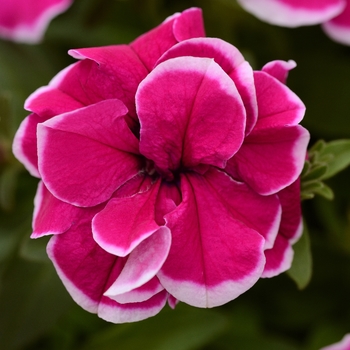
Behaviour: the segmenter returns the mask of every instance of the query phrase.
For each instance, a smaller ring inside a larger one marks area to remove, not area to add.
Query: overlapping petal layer
[[[182,167],[191,168],[201,164],[213,165],[224,168],[226,162],[239,148],[243,140],[246,116],[242,100],[233,82],[214,60],[204,58],[180,57],[163,62],[154,69],[140,85],[136,96],[137,112],[141,123],[140,151],[145,157],[154,161],[156,169],[170,178],[172,173]]]
[[[277,234],[280,211],[277,197],[263,197],[256,194],[243,184],[236,182],[223,173],[216,170],[210,170],[203,176],[191,174],[183,175],[181,181],[181,189],[183,196],[183,201],[174,211],[166,215],[167,226],[171,229],[173,242],[167,259],[158,275],[163,286],[176,298],[191,305],[202,307],[211,307],[223,304],[233,299],[251,287],[261,275],[265,263],[264,250],[265,241],[263,234],[268,238]],[[262,204],[266,210],[263,214],[260,210]],[[253,214],[248,216],[248,210]]]
[[[82,206],[93,206],[101,203],[110,198],[114,191],[129,179],[138,173],[140,166],[140,161],[137,156],[138,151],[137,140],[128,127],[123,116],[127,113],[126,107],[118,100],[107,100],[96,104],[54,117],[38,126],[38,144],[39,170],[45,184],[56,197],[71,204]]]
[[[15,0],[2,0],[1,4],[0,19],[0,36],[7,39],[19,42],[32,43],[37,43],[41,40],[47,27],[51,20],[59,14],[65,11],[71,4],[74,0]]]

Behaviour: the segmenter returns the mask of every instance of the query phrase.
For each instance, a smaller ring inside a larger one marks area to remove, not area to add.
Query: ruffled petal
[[[38,238],[46,235],[55,234],[59,234],[65,232],[87,215],[91,216],[91,210],[88,208],[80,208],[61,201],[56,198],[48,191],[43,182],[39,182],[38,189],[34,201],[33,228],[33,232],[30,238]],[[96,208],[91,209],[95,212]]]
[[[330,38],[339,43],[347,45],[350,45],[350,2],[347,0],[347,5],[340,15],[339,15],[327,22],[322,25],[324,31],[328,34]]]
[[[157,277],[153,277],[152,279],[139,287],[136,288],[122,294],[112,295],[108,295],[109,298],[116,301],[121,304],[132,303],[137,303],[145,301],[151,298],[155,295],[164,290],[164,287],[160,283]],[[104,294],[107,295],[108,291]]]
[[[74,0],[47,0],[43,1],[31,0],[2,0],[1,4],[0,19],[0,37],[18,42],[31,43],[37,43],[41,41],[44,35],[44,33],[51,20],[59,14],[65,11],[71,4]]]
[[[144,240],[157,232],[160,228],[155,219],[155,207],[160,183],[159,179],[148,191],[140,193],[130,197],[114,198],[109,201],[104,210],[97,214],[92,221],[92,227],[94,239],[103,249],[112,254],[119,256],[126,256]],[[166,234],[163,231],[158,234]]]
[[[170,49],[158,60],[157,64],[176,57],[189,56],[207,58],[213,58],[226,73],[232,78],[243,101],[245,107],[247,120],[246,125],[246,131],[247,135],[251,131],[255,124],[257,119],[257,105],[254,81],[253,72],[251,67],[236,47],[220,39],[214,38],[195,38],[181,42]]]
[[[181,177],[181,189],[183,197],[182,203],[173,211],[166,216],[167,225],[172,233],[172,243],[168,258],[158,274],[161,283],[169,293],[179,300],[198,307],[211,307],[221,305],[237,297],[251,287],[260,277],[265,264],[264,248],[266,239],[255,229],[265,225],[275,237],[278,226],[280,211],[279,203],[276,197],[263,197],[256,194],[243,184],[236,182],[223,173],[213,169],[208,171],[204,176],[189,173]],[[256,213],[262,221],[258,223],[258,219],[253,217]]]
[[[164,290],[156,294],[144,302],[121,304],[103,295],[104,293],[115,280],[125,264],[127,258],[121,258],[110,254],[100,248],[92,238],[91,227],[91,218],[84,223],[82,221],[80,225],[76,226],[65,233],[52,237],[47,248],[48,254],[54,265],[58,274],[68,291],[76,302],[87,311],[98,314],[98,316],[108,321],[116,323],[132,322],[141,320],[155,315],[163,308],[167,300],[167,294]]]
[[[83,103],[88,104],[102,100],[116,98],[122,101],[126,106],[131,115],[136,119],[135,104],[135,93],[140,82],[145,78],[148,73],[146,68],[129,45],[120,45],[116,46],[110,46],[69,50],[69,54],[77,59],[86,60],[85,67],[81,61],[81,72],[77,69],[76,76],[68,77],[60,84],[60,88]],[[80,83],[76,81],[71,85],[70,79],[79,79]]]
[[[143,241],[131,252],[123,269],[116,280],[104,294],[105,295],[117,301],[121,302],[121,300],[118,296],[136,289],[144,285],[148,282],[152,280],[162,266],[168,255],[171,243],[171,235],[170,230],[166,227],[161,227],[149,237]],[[148,286],[147,291],[155,289],[160,291],[154,281],[151,286]],[[125,301],[125,294],[122,300]],[[142,291],[146,291],[144,287]]]
[[[262,20],[272,24],[288,27],[296,27],[306,25],[310,25],[319,24],[328,20],[339,14],[345,7],[346,0],[238,0],[238,3],[246,10]]]
[[[278,193],[279,198],[282,206],[282,215],[280,227],[276,241],[273,247],[265,251],[266,263],[262,277],[273,277],[288,270],[291,266],[294,254],[292,246],[301,236],[303,227],[302,223],[300,189],[300,177],[295,182]]]
[[[14,137],[12,147],[12,151],[15,156],[25,167],[32,176],[40,178],[38,167],[37,144],[36,132],[38,123],[42,123],[46,120],[35,114],[29,114],[21,123]]]
[[[275,60],[268,63],[263,66],[262,70],[275,78],[281,82],[281,83],[286,84],[286,82],[288,75],[289,71],[295,68],[296,66],[296,62],[292,60],[286,61],[279,60]]]
[[[126,107],[118,100],[108,100],[55,117],[38,126],[38,152],[40,173],[45,184],[54,195],[61,200],[77,206],[94,206],[107,200],[116,189],[139,172],[140,166],[140,161],[137,156],[138,152],[138,142],[136,138],[131,132],[126,123],[124,117],[127,111]]]
[[[266,278],[274,277],[290,269],[293,260],[294,252],[290,243],[288,239],[281,235],[278,235],[275,242],[274,247],[265,251],[266,262],[264,270],[261,277]]]
[[[265,72],[254,72],[255,83],[256,87],[258,106],[259,113],[258,120],[255,126],[254,131],[267,128],[279,127],[290,125],[297,125],[302,119],[305,112],[305,106],[298,96],[282,83]]]
[[[154,161],[157,170],[166,175],[177,170],[182,166],[189,168],[202,164],[209,164],[223,167],[228,159],[238,150],[243,141],[245,126],[245,110],[240,96],[233,82],[214,60],[205,58],[185,57],[180,57],[163,62],[154,69],[140,85],[136,95],[137,110],[141,125],[140,140],[140,151],[146,158]]]
[[[299,176],[302,170],[304,164],[308,142],[310,137],[308,131],[299,125],[294,126],[266,129],[254,131],[246,138],[244,143],[239,151],[233,158],[229,160],[225,170],[233,177],[241,179],[251,187],[255,191],[260,194],[265,195],[276,193],[294,182]]]
[[[35,113],[45,120],[53,117],[57,115],[78,109],[84,106],[84,105],[75,99],[65,93],[61,91],[56,88],[49,85],[38,89],[26,100],[25,105],[25,109],[34,113]]]
[[[161,55],[174,45],[180,41],[195,37],[201,37],[205,35],[201,9],[197,8],[190,8],[181,13],[177,13],[168,18],[161,24],[155,28],[139,37],[130,44],[131,48],[135,51],[149,71],[153,70],[154,65]]]

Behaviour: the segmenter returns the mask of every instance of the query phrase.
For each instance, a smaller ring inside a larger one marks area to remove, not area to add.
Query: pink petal
[[[275,60],[268,63],[262,68],[262,70],[275,78],[281,82],[281,83],[286,84],[286,82],[288,75],[289,71],[295,68],[296,66],[296,62],[292,60],[286,61],[279,60]]]
[[[157,277],[153,277],[152,279],[139,287],[136,288],[122,294],[112,295],[108,295],[110,288],[105,294],[105,295],[121,304],[132,303],[139,303],[147,300],[151,298],[155,295],[164,290],[163,286],[160,283]]]
[[[204,176],[189,173],[181,177],[181,189],[183,197],[182,203],[172,212],[166,215],[167,225],[172,233],[172,243],[169,255],[158,275],[159,280],[169,293],[179,300],[198,307],[211,307],[221,305],[235,298],[250,288],[260,277],[265,264],[264,250],[265,240],[257,229],[264,227],[264,234],[268,236],[275,236],[279,221],[280,210],[278,201],[276,197],[263,197],[256,194],[243,184],[236,182],[223,173],[213,169],[208,171]]]
[[[177,13],[167,19],[157,27],[139,37],[130,44],[132,48],[138,55],[149,71],[153,69],[154,65],[161,55],[174,45],[180,41],[195,37],[201,37],[205,35],[202,17],[202,11],[198,8],[191,8],[181,13]]]
[[[60,85],[61,89],[78,100],[87,105],[102,100],[116,98],[122,101],[128,109],[130,114],[136,118],[135,105],[135,96],[136,90],[139,84],[146,76],[148,72],[145,67],[131,47],[127,45],[119,45],[117,46],[110,46],[70,50],[69,54],[75,58],[84,60],[71,75],[66,77]]]
[[[291,266],[294,254],[292,246],[301,236],[303,227],[302,223],[300,189],[300,177],[295,182],[278,193],[279,198],[282,206],[282,215],[280,227],[274,246],[272,248],[265,251],[266,263],[262,277],[273,277],[288,270]]]
[[[266,129],[254,131],[246,138],[244,143],[239,151],[233,158],[229,160],[226,171],[234,177],[240,178],[259,194],[266,195],[272,194],[278,192],[292,183],[299,177],[305,161],[306,151],[309,140],[309,134],[307,130],[300,126],[294,126]]]
[[[123,269],[116,280],[105,293],[104,295],[111,297],[125,293],[142,286],[143,285],[151,280],[159,271],[168,255],[171,243],[171,235],[170,230],[166,227],[161,227],[150,236],[144,240],[131,252]]]
[[[38,167],[37,146],[36,134],[37,124],[45,121],[45,119],[40,117],[35,114],[29,114],[21,123],[14,137],[12,148],[12,151],[15,156],[25,167],[31,175],[40,178]]]
[[[78,223],[83,216],[91,215],[91,210],[83,208],[76,207],[61,201],[56,198],[50,193],[42,182],[39,182],[38,190],[37,191],[34,202],[35,205],[33,217],[33,232],[30,238],[38,238],[45,235],[58,234],[65,232],[70,229],[73,225]]]
[[[340,44],[350,45],[350,3],[348,0],[346,6],[341,14],[327,22],[323,23],[322,27],[323,27],[324,31],[328,34],[330,38],[337,42],[342,43]]]
[[[221,68],[211,59],[188,57],[180,57],[163,62],[154,69],[140,85],[136,95],[137,110],[141,124],[140,141],[140,152],[148,159],[153,160],[158,171],[171,177],[171,172],[179,169],[180,165],[187,167],[193,167],[202,164],[209,164],[223,167],[228,159],[238,150],[243,140],[245,125],[245,113],[242,101],[233,82]]]
[[[188,56],[208,58],[213,58],[228,75],[232,78],[243,101],[247,115],[247,120],[246,133],[249,133],[255,125],[257,118],[257,103],[252,69],[237,48],[222,40],[215,38],[195,38],[181,42],[170,49],[158,60],[157,64],[172,58],[184,56]]]
[[[172,309],[176,309],[175,308],[178,303],[178,300],[171,295],[169,295],[168,300],[168,304]]]
[[[283,272],[287,271],[291,266],[294,254],[293,250],[289,241],[282,235],[278,235],[275,242],[274,247],[265,251],[266,263],[263,273],[261,277],[274,277],[278,275]]]
[[[84,106],[84,105],[70,96],[63,92],[49,85],[49,86],[42,87],[37,90],[26,100],[25,105],[25,109],[37,114],[42,118],[46,120],[60,114],[78,109]]]
[[[328,20],[339,14],[345,7],[346,0],[238,0],[238,3],[246,10],[262,20],[272,24],[288,27],[295,27],[299,26],[319,24]]]
[[[156,294],[145,302],[135,303],[121,304],[107,297],[103,296],[103,294],[118,276],[126,261],[126,258],[119,258],[106,252],[98,246],[92,238],[90,220],[77,226],[62,234],[55,236],[50,240],[47,250],[50,258],[53,262],[58,274],[68,291],[76,302],[87,311],[96,313],[102,318],[111,322],[118,323],[138,321],[152,316],[158,313],[165,305],[167,298],[167,294],[164,290]]]
[[[300,177],[295,182],[278,193],[282,207],[282,216],[279,234],[283,235],[286,238],[293,244],[299,239],[302,233],[303,226],[302,223],[301,198],[300,195]]]
[[[71,0],[18,0],[2,0],[1,4],[0,19],[0,37],[18,42],[33,43],[37,43],[41,41],[45,31],[51,20],[59,14],[65,11],[70,6],[73,1]]]
[[[346,334],[341,341],[338,342],[334,344],[324,347],[323,347],[319,350],[349,350],[350,348],[350,334]]]
[[[259,114],[258,119],[254,131],[267,128],[290,125],[297,125],[302,119],[305,112],[305,106],[298,96],[282,83],[265,72],[254,72]]]
[[[157,232],[160,228],[155,219],[155,205],[160,184],[160,179],[146,192],[142,192],[130,197],[118,198],[114,198],[109,201],[104,210],[97,214],[92,221],[92,227],[94,239],[103,249],[112,254],[119,256],[126,256],[144,240]],[[166,234],[164,231],[158,234]]]
[[[137,139],[130,131],[123,117],[127,111],[125,106],[119,100],[108,100],[58,116],[38,125],[38,152],[40,173],[45,184],[55,197],[74,205],[83,206],[94,206],[107,200],[117,188],[138,173],[140,165],[137,155],[138,151]]]

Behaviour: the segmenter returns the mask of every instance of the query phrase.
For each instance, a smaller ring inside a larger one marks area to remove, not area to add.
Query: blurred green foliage
[[[350,331],[350,202],[349,169],[345,169],[349,163],[350,115],[350,48],[336,44],[326,37],[318,26],[293,29],[274,27],[261,22],[245,12],[232,0],[76,0],[69,10],[52,21],[42,44],[33,46],[0,41],[0,348],[5,350],[87,350],[91,349],[108,350],[121,349],[180,350],[193,349],[214,350],[239,350],[262,349],[271,350],[316,349],[339,340]],[[156,317],[134,324],[114,325],[103,321],[79,308],[64,289],[45,253],[46,240],[30,241],[31,219],[37,180],[31,177],[15,159],[11,152],[12,140],[16,129],[27,113],[22,109],[25,98],[37,88],[48,83],[57,72],[74,61],[66,52],[71,48],[126,43],[158,24],[166,17],[192,6],[202,7],[208,36],[219,37],[237,46],[257,70],[268,61],[276,59],[294,59],[298,65],[290,74],[288,84],[302,99],[308,109],[303,123],[311,132],[313,145],[317,139],[326,140],[314,146],[305,175],[304,187],[312,181],[322,183],[327,190],[312,189],[307,193],[322,194],[332,202],[320,196],[303,203],[304,217],[309,231],[296,246],[295,261],[288,274],[296,281],[297,285],[286,274],[270,279],[261,280],[249,291],[227,305],[213,309],[197,309],[181,304],[173,310],[167,307]]]

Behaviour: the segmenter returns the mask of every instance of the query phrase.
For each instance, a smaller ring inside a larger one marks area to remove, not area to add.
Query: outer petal
[[[254,129],[254,131],[267,128],[290,125],[297,125],[302,119],[305,112],[305,106],[298,96],[282,83],[265,72],[254,72],[255,83],[256,87],[259,114],[257,123]]]
[[[56,198],[50,193],[42,182],[39,182],[38,189],[35,197],[34,204],[35,204],[33,218],[33,232],[30,238],[37,238],[46,235],[63,233],[67,231],[83,217],[87,215],[91,215],[91,210],[83,208],[76,207],[61,201]],[[92,209],[96,211],[96,208]]]
[[[172,58],[184,56],[190,56],[208,58],[213,58],[220,66],[232,79],[234,81],[242,99],[247,113],[247,120],[246,133],[249,133],[255,125],[257,118],[257,105],[255,88],[252,68],[242,55],[237,48],[226,42],[220,39],[214,38],[195,38],[181,42],[170,49],[161,57],[157,63],[158,64]]]
[[[160,228],[155,219],[155,205],[160,184],[160,179],[146,192],[136,194],[135,196],[122,198],[114,198],[110,200],[105,209],[95,216],[92,222],[92,227],[94,239],[103,249],[112,254],[119,256],[126,256],[144,240],[157,232]],[[162,235],[167,233],[162,231],[157,234]]]
[[[346,45],[350,45],[350,2],[347,0],[347,5],[341,14],[327,22],[322,25],[324,30],[329,36],[331,38],[335,41]]]
[[[12,149],[13,153],[18,160],[22,163],[32,176],[40,178],[38,167],[37,146],[36,131],[38,123],[44,122],[46,119],[42,118],[35,114],[31,114],[25,118],[20,125],[15,135],[13,142]]]
[[[102,295],[118,276],[125,263],[126,258],[118,258],[106,252],[98,246],[92,238],[90,222],[89,220],[63,234],[55,236],[50,240],[47,250],[50,258],[53,262],[58,274],[71,296],[81,307],[90,312],[96,313],[103,319],[116,323],[120,323],[138,321],[152,316],[158,313],[166,303],[167,295],[165,291],[156,294],[145,302],[137,303],[121,304]]]
[[[162,54],[178,42],[194,37],[200,37],[205,36],[204,27],[202,17],[202,11],[198,8],[191,8],[181,13],[177,13],[165,20],[162,24],[150,31],[142,35],[130,44],[131,48],[136,52],[147,68],[150,72],[152,70],[156,62]]]
[[[19,42],[34,43],[41,41],[45,31],[51,20],[59,14],[65,11],[70,6],[73,1],[71,0],[47,0],[43,1],[31,0],[2,0],[0,15],[0,35],[4,38]]]
[[[226,175],[216,170],[210,170],[204,176],[188,174],[181,177],[181,186],[183,201],[177,208],[166,216],[167,224],[172,233],[172,244],[169,255],[158,275],[161,283],[175,298],[194,306],[203,307],[211,307],[223,304],[233,299],[251,287],[260,277],[265,264],[264,249],[265,241],[261,234],[254,229],[257,222],[252,222],[246,221],[248,207],[253,214],[251,218],[256,214],[264,213],[264,220],[268,225],[271,231],[276,231],[279,219],[279,206],[276,197],[260,197],[243,184],[235,182]],[[240,203],[244,203],[241,208]]]
[[[309,141],[309,134],[307,130],[297,124],[296,126],[266,129],[254,131],[246,138],[244,143],[239,151],[233,158],[229,160],[226,171],[234,177],[241,179],[251,187],[256,192],[263,195],[267,195],[275,193],[286,187],[295,181],[301,173],[304,164],[307,146]]]
[[[334,344],[322,348],[319,350],[349,350],[350,348],[350,334],[346,334],[341,341],[338,342]]]
[[[245,125],[245,113],[242,101],[234,84],[224,71],[211,59],[188,57],[180,57],[163,62],[154,69],[140,85],[136,97],[137,110],[141,124],[140,151],[146,158],[153,160],[157,169],[165,174],[179,169],[180,165],[188,168],[201,164],[209,164],[223,167],[228,159],[238,150],[243,140]]]
[[[281,83],[286,84],[287,77],[290,70],[295,68],[296,66],[296,62],[292,60],[286,61],[279,60],[275,60],[268,63],[262,68],[262,70],[275,78],[281,82]]]
[[[273,247],[265,251],[266,263],[262,277],[273,277],[283,272],[288,270],[291,266],[294,254],[292,247],[292,244],[296,242],[301,236],[303,227],[302,222],[300,191],[300,178],[289,186],[284,189],[278,194],[282,207],[282,215],[280,229],[275,243]]]
[[[38,126],[38,152],[40,173],[46,186],[57,198],[72,204],[82,206],[94,206],[107,200],[117,188],[138,173],[140,165],[138,157],[137,140],[127,126],[123,116],[127,111],[124,105],[118,100],[106,100],[91,106],[87,107],[55,117]]]
[[[340,13],[344,9],[346,0],[266,0],[238,0],[238,1],[244,9],[262,20],[272,24],[288,27],[295,27],[299,26],[319,24],[332,18]]]
[[[104,295],[108,296],[118,301],[122,300],[114,297],[131,291],[144,285],[148,282],[152,280],[162,266],[166,258],[167,258],[171,243],[171,235],[170,230],[166,227],[162,227],[156,231],[153,235],[141,242],[131,253],[123,269],[117,279],[105,293]],[[151,290],[154,295],[153,289],[158,289],[159,285],[153,282]]]
[[[146,76],[148,71],[130,46],[126,45],[120,45],[116,46],[110,46],[70,50],[69,53],[73,58],[86,60],[73,72],[75,75],[67,75],[65,79],[58,87],[83,103],[88,104],[106,99],[116,98],[122,101],[126,106],[131,115],[136,119],[135,104],[135,95],[138,85]]]

